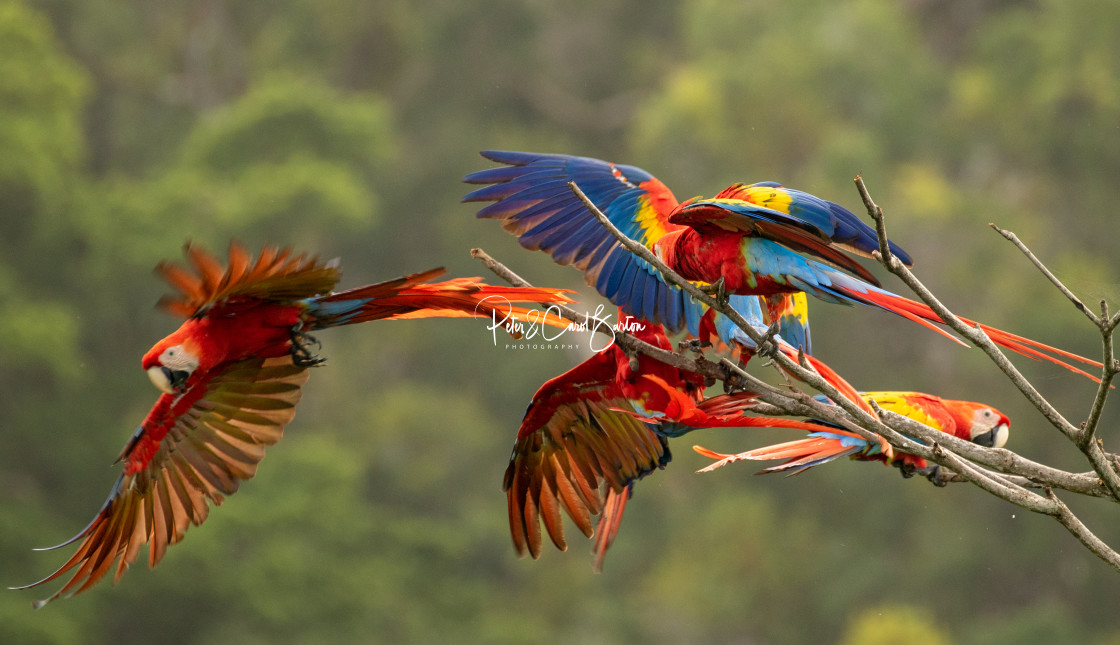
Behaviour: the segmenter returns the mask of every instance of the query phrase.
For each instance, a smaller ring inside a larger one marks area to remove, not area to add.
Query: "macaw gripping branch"
[[[753,411],[760,414],[804,416],[820,419],[872,441],[885,441],[895,448],[953,471],[942,481],[967,482],[1025,510],[1053,517],[1090,551],[1120,572],[1120,553],[1096,536],[1063,502],[1057,490],[1120,503],[1120,455],[1106,451],[1097,433],[1102,411],[1120,366],[1113,349],[1113,333],[1120,322],[1120,311],[1110,315],[1107,304],[1102,300],[1099,316],[1077,299],[1013,233],[991,226],[1017,246],[1099,331],[1102,339],[1103,368],[1087,419],[1077,426],[1065,419],[1043,395],[1021,374],[980,327],[967,324],[947,309],[892,252],[887,242],[885,215],[873,200],[861,177],[854,180],[867,210],[875,223],[880,248],[871,255],[900,279],[955,332],[982,350],[1056,430],[1076,445],[1092,469],[1078,474],[1031,461],[1007,449],[986,447],[947,434],[871,403],[874,415],[845,396],[811,367],[804,355],[792,357],[778,351],[770,354],[772,361],[785,372],[829,397],[836,405],[824,404],[798,388],[780,389],[763,382],[724,358],[718,363],[668,352],[617,332],[615,342],[629,351],[642,353],[679,367],[723,382],[728,391],[747,389],[759,394]],[[624,247],[660,271],[666,281],[677,286],[698,301],[726,316],[762,349],[772,347],[770,333],[760,333],[721,298],[714,297],[677,275],[643,245],[625,236],[573,181],[569,186],[578,199]],[[518,286],[532,286],[477,248],[471,253],[504,279]]]

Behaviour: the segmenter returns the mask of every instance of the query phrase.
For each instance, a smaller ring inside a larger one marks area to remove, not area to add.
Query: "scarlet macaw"
[[[885,456],[879,445],[855,434],[819,421],[823,427],[810,433],[807,438],[764,447],[732,455],[714,452],[698,446],[694,447],[697,452],[719,460],[700,471],[706,472],[737,461],[787,459],[784,463],[764,469],[757,474],[784,472],[793,475],[844,456],[863,461],[878,461],[899,467],[904,475],[923,474],[937,483],[938,467],[929,467],[923,458],[895,450],[893,457]],[[861,393],[863,399],[941,431],[982,446],[1000,448],[1004,446],[1009,436],[1010,419],[995,408],[982,403],[944,399],[934,395],[917,392],[900,392],[885,391]]]
[[[539,557],[542,544],[541,520],[554,545],[566,551],[561,516],[561,508],[587,537],[595,536],[594,550],[597,568],[615,535],[634,482],[671,461],[667,440],[699,428],[724,427],[785,427],[814,431],[815,425],[795,420],[745,416],[756,393],[742,392],[703,399],[704,378],[640,354],[635,362],[616,344],[540,386],[525,412],[503,481],[508,504],[511,533],[517,552]],[[640,320],[637,325],[627,324],[637,338],[666,350],[672,347],[661,326]],[[592,530],[591,515],[602,514],[596,530]],[[606,488],[606,500],[600,493],[601,486]]]
[[[210,503],[218,505],[254,474],[267,446],[280,440],[285,425],[292,420],[309,367],[323,362],[310,353],[315,342],[307,333],[324,328],[381,319],[509,315],[523,321],[531,312],[509,302],[556,303],[570,301],[560,290],[489,286],[472,277],[424,284],[444,272],[436,269],[337,293],[331,291],[341,277],[337,263],[265,247],[255,261],[241,245],[231,244],[228,270],[200,248],[188,246],[186,251],[194,270],[162,262],[156,269],[180,294],[160,300],[163,309],[188,318],[177,331],[156,343],[142,358],[141,366],[162,394],[122,452],[123,469],[102,509],[85,529],[54,549],[81,541],[75,554],[53,574],[20,590],[46,583],[76,568],[70,580],[52,596],[36,603],[36,608],[59,597],[81,593],[98,582],[116,564],[116,582],[148,542],[150,567],[159,563],[169,545],[180,542],[190,524],[199,525],[207,518]]]
[[[480,210],[477,217],[499,219],[506,230],[518,236],[521,245],[549,253],[559,264],[570,264],[583,271],[589,284],[629,313],[662,324],[674,332],[686,326],[695,334],[699,316],[695,304],[679,289],[665,283],[650,264],[626,251],[594,218],[568,188],[573,181],[621,231],[653,251],[666,264],[689,280],[714,283],[722,279],[726,293],[768,297],[802,291],[828,302],[844,304],[858,303],[884,309],[949,336],[934,324],[943,322],[929,307],[881,289],[873,275],[844,251],[866,256],[878,249],[876,232],[843,207],[772,182],[733,185],[711,199],[695,198],[680,204],[664,184],[642,169],[583,157],[518,152],[486,151],[484,157],[508,165],[469,174],[466,183],[489,184],[466,195],[463,201],[494,201]],[[984,325],[980,325],[994,342],[1029,357],[1047,360],[1093,378],[1051,354],[1100,367],[1095,361]],[[909,256],[892,243],[889,250],[907,265]]]

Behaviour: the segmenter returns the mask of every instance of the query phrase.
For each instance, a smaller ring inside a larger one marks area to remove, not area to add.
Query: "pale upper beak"
[[[156,388],[165,393],[170,394],[182,393],[190,372],[179,370],[175,370],[162,366],[154,366],[146,370],[149,378]]]
[[[973,442],[986,447],[1002,448],[1006,444],[1009,434],[1009,427],[1005,424],[1000,424],[989,431],[973,438]]]

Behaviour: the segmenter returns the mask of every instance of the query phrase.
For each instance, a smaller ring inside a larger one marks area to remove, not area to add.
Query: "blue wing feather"
[[[517,236],[523,247],[549,253],[560,264],[572,265],[584,271],[587,282],[625,311],[677,332],[699,319],[695,304],[681,289],[667,284],[651,265],[626,251],[581,204],[567,185],[573,180],[622,232],[649,247],[671,226],[666,220],[668,213],[655,211],[651,220],[648,208],[654,208],[652,200],[675,206],[676,198],[647,172],[631,165],[619,165],[584,157],[504,151],[484,151],[482,156],[506,166],[471,173],[464,178],[467,183],[484,184],[462,198],[467,202],[494,202],[479,209],[477,217],[501,219],[504,228]]]

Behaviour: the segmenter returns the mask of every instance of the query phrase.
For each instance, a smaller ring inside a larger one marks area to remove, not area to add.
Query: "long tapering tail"
[[[764,469],[755,474],[764,474],[776,472],[786,472],[790,476],[798,474],[810,468],[845,456],[860,455],[881,455],[877,445],[858,435],[843,430],[830,428],[826,430],[819,425],[809,437],[759,448],[735,454],[720,453],[698,446],[692,446],[697,453],[718,460],[697,472],[709,472],[731,463],[747,460],[766,460],[787,459],[784,463]]]
[[[834,278],[832,287],[819,287],[814,291],[822,291],[849,302],[855,302],[885,310],[927,327],[956,341],[961,341],[935,325],[945,323],[931,308],[926,305],[865,283],[834,270],[829,276]],[[965,318],[959,317],[967,325],[980,328],[999,346],[1036,360],[1046,360],[1098,382],[1099,378],[1062,360],[1063,358],[1100,368],[1104,367],[1100,362]]]
[[[459,278],[437,283],[427,283],[445,272],[442,267],[386,281],[307,300],[313,322],[312,330],[375,320],[440,317],[475,317],[492,319],[496,324],[515,322],[564,328],[569,323],[554,313],[517,306],[513,303],[559,304],[573,302],[562,289],[486,285],[479,277]]]

